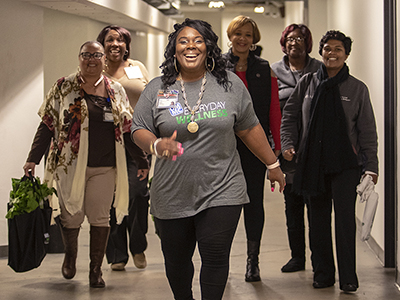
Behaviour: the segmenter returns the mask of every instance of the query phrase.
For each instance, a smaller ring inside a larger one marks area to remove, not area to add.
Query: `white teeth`
[[[330,58],[327,60],[337,60],[337,58]]]
[[[110,52],[114,54],[116,54],[120,52],[117,50],[111,50]]]

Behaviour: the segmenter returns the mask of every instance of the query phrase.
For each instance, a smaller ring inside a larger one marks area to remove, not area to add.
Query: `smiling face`
[[[79,65],[81,72],[82,76],[86,78],[92,77],[96,77],[96,78],[100,77],[101,74],[104,66],[105,60],[105,55],[102,56],[101,59],[97,59],[93,57],[93,56],[88,59],[84,59],[81,54],[87,52],[91,54],[96,53],[96,52],[104,54],[104,50],[102,46],[96,43],[91,43],[84,46],[83,46],[80,52],[79,59]]]
[[[333,77],[340,71],[344,64],[348,56],[345,52],[344,46],[342,42],[338,40],[330,39],[324,45],[322,49],[322,58],[323,62],[326,67],[329,77]]]
[[[285,44],[286,48],[286,52],[289,57],[294,58],[305,57],[306,55],[306,45],[304,39],[304,37],[300,30],[301,29],[296,29],[288,34],[286,37],[286,41]]]
[[[248,23],[240,27],[235,30],[230,38],[230,40],[232,43],[232,50],[235,55],[242,54],[248,54],[250,48],[253,43],[253,29],[252,24]]]
[[[114,30],[110,30],[107,35],[106,35],[104,40],[105,52],[106,55],[108,60],[114,62],[119,62],[124,61],[124,56],[127,49],[126,43],[124,39],[118,32]]]
[[[190,74],[190,77],[203,76],[205,69],[205,61],[207,54],[207,48],[205,42],[203,38],[198,31],[193,28],[189,27],[184,27],[180,32],[177,37],[176,42],[176,50],[175,55],[178,62],[180,66],[180,71],[183,77],[188,74]]]

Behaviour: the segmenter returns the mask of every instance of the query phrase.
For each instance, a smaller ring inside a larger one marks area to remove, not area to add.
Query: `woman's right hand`
[[[290,149],[285,150],[282,154],[285,160],[286,159],[288,161],[292,161],[293,158],[295,154],[295,150],[294,148],[290,148]]]
[[[280,168],[281,167],[276,167],[276,168],[268,170],[268,179],[270,180],[271,184],[271,191],[274,191],[275,187],[275,182],[276,180],[279,184],[279,191],[281,192],[283,191],[286,184],[285,180],[285,176]]]
[[[24,171],[26,176],[29,176],[29,171],[31,171],[33,177],[35,174],[35,168],[36,164],[33,162],[26,162],[24,166],[23,165],[23,169]]]
[[[160,140],[161,141],[157,143],[156,148],[157,153],[162,156],[162,158],[170,160],[176,160],[177,157],[182,155],[184,150],[183,151],[182,144],[176,141],[177,133],[176,129],[171,136],[172,137],[165,137]]]

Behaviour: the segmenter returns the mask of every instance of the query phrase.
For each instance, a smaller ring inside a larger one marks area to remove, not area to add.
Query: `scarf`
[[[317,87],[311,103],[310,116],[306,138],[299,152],[298,165],[294,178],[293,186],[294,191],[304,196],[314,196],[319,195],[325,192],[325,175],[337,174],[347,169],[355,168],[358,166],[356,153],[349,139],[346,121],[338,85],[349,78],[349,70],[346,63],[335,77],[329,78],[324,64],[323,63],[317,72],[317,77],[321,83]]]

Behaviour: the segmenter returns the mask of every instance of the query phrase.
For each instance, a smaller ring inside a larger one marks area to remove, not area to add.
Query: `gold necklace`
[[[241,71],[246,65],[247,67],[247,62],[243,64],[241,64],[237,63],[236,66],[237,66],[239,71]]]
[[[195,133],[199,130],[199,125],[194,120],[194,115],[197,110],[198,110],[201,103],[205,88],[206,80],[206,72],[205,72],[202,80],[202,84],[200,89],[199,98],[196,103],[196,105],[192,108],[190,107],[188,103],[183,79],[181,73],[179,76],[181,85],[182,95],[185,104],[189,111],[191,111],[191,116],[189,124],[187,126],[188,131],[191,133]]]

